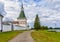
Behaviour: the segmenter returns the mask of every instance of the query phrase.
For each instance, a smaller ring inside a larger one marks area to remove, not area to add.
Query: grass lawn
[[[35,41],[36,42],[60,42],[60,32],[49,32],[46,30],[38,30],[40,31],[35,31],[31,33],[32,37]]]
[[[22,30],[20,31],[14,31],[6,32],[0,33],[0,42],[8,42],[8,40],[12,39],[14,37],[18,34],[24,32]]]

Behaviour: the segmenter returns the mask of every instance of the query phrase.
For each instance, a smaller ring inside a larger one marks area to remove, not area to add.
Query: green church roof
[[[19,15],[18,19],[21,19],[26,18],[26,17],[24,13],[24,11],[21,11],[20,15]]]
[[[23,5],[22,3],[21,11],[19,17],[16,19],[26,19],[26,17],[24,11]]]

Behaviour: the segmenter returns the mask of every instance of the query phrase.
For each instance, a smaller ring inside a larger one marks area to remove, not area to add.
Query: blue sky
[[[21,6],[21,2],[23,2],[24,7],[24,11],[28,21],[27,21],[31,27],[34,22],[35,16],[37,14],[38,14],[40,19],[41,24],[47,26],[52,27],[60,27],[60,0],[0,0],[0,2],[4,3],[4,8],[7,14],[5,15],[3,20],[7,20],[10,19],[11,21],[11,19],[16,20],[16,19],[19,15]],[[56,26],[55,25],[56,23]],[[8,19],[7,19],[7,18],[8,18]]]

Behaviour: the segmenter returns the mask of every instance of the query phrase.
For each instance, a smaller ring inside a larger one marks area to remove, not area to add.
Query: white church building
[[[23,3],[21,6],[21,11],[19,17],[18,15],[17,21],[13,21],[13,24],[24,27],[27,27],[27,19],[24,12]]]
[[[2,20],[4,16],[3,16],[5,12],[4,9],[4,3],[0,2],[0,31],[2,32],[3,31],[3,27]]]
[[[1,13],[2,12],[4,12],[4,5],[2,4],[1,6],[0,4],[0,29],[1,33],[3,31],[11,31],[12,29],[15,30],[23,30],[27,29],[27,19],[24,12],[23,3],[21,6],[21,11],[16,21],[12,21],[13,27],[13,29],[11,24],[9,25],[4,24],[6,25],[3,24],[6,23],[2,21],[3,17],[4,17],[3,14],[4,13]],[[1,9],[1,7],[2,7],[2,8]],[[7,23],[8,23],[8,22],[7,21]]]

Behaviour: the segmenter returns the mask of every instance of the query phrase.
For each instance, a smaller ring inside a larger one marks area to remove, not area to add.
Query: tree
[[[50,29],[53,29],[51,26]]]
[[[49,26],[41,26],[41,29],[44,30],[46,29],[47,31],[48,27]]]
[[[39,30],[41,25],[40,24],[39,18],[37,14],[34,22],[34,28],[35,30]]]

